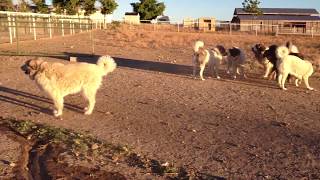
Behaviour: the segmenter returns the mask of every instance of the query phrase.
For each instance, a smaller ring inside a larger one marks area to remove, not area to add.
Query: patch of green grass
[[[107,158],[120,163],[126,163],[128,166],[140,168],[148,171],[154,174],[163,176],[166,175],[175,176],[179,176],[179,170],[172,164],[167,163],[163,163],[157,160],[149,159],[147,157],[134,153],[133,150],[126,146],[120,145],[114,145],[110,143],[103,142],[89,135],[85,135],[80,133],[75,132],[71,130],[61,128],[57,128],[40,124],[33,123],[32,121],[21,120],[11,119],[4,119],[0,116],[0,125],[5,126],[9,128],[16,133],[35,143],[45,144],[49,144],[64,145],[71,154],[83,157],[87,156],[96,157],[102,157]]]

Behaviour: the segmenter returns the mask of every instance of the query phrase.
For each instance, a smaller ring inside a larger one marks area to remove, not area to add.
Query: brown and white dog
[[[252,50],[258,62],[264,66],[265,72],[263,76],[263,78],[268,78],[270,73],[275,74],[276,74],[277,70],[277,64],[278,58],[276,54],[276,51],[279,46],[277,45],[272,45],[268,47],[265,46],[261,44],[257,44],[252,47]],[[302,54],[301,54],[296,46],[291,43],[293,42],[288,41],[286,44],[286,45],[289,50],[290,55],[293,55],[298,57],[303,60],[304,58]]]
[[[259,63],[263,65],[265,72],[263,76],[263,78],[268,78],[270,73],[274,71],[276,71],[276,67],[277,59],[275,52],[278,47],[277,45],[273,45],[267,48],[267,47],[261,44],[257,44],[252,47],[252,50],[255,56]]]
[[[199,67],[200,69],[199,75],[200,75],[201,80],[205,80],[203,76],[203,75],[206,65],[208,65],[210,73],[215,74],[215,75],[217,79],[220,79],[219,72],[219,67],[221,63],[221,61],[227,56],[226,51],[223,46],[218,45],[212,49],[205,49],[204,46],[204,42],[202,41],[196,41],[193,48],[194,52],[192,60],[193,64],[193,75],[195,78],[197,68]]]
[[[303,80],[308,90],[314,90],[314,88],[310,87],[309,82],[309,77],[313,74],[314,70],[311,62],[304,60],[303,60],[296,56],[292,55],[290,55],[290,50],[285,46],[281,46],[277,48],[276,53],[278,59],[279,59],[277,63],[277,67],[279,75],[278,76],[278,83],[280,87],[284,90],[288,90],[285,86],[286,78],[287,80],[288,75],[291,75],[297,78],[295,82],[296,86],[298,86],[298,82],[302,80]]]
[[[41,59],[35,59],[26,61],[24,65],[20,68],[25,72],[25,74],[29,75],[30,79],[35,80],[36,84],[52,98],[54,103],[55,109],[53,112],[54,116],[61,116],[64,104],[64,97],[70,94],[81,92],[83,96],[88,101],[88,105],[85,109],[85,114],[87,115],[91,114],[94,108],[96,100],[95,99],[97,90],[101,85],[103,76],[104,76],[111,72],[116,68],[116,64],[111,56],[101,56],[97,62],[97,64],[81,63],[69,63],[71,64],[53,63],[47,62]]]

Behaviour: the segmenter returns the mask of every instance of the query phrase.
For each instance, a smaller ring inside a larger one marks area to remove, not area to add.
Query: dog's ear
[[[42,62],[39,66],[39,71],[42,72],[48,67],[48,63],[46,62]]]
[[[37,65],[36,60],[32,59],[34,60],[29,60],[26,62],[27,66],[31,67],[30,68],[35,70],[36,68],[37,70]]]
[[[47,66],[47,62],[46,62],[40,58],[35,58],[37,59],[29,60],[26,62],[27,66],[28,66],[32,69],[38,71],[43,71]]]

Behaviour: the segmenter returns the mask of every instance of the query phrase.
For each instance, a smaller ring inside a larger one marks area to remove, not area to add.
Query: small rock
[[[98,147],[100,146],[96,143],[92,145],[91,148],[93,150],[100,148]]]
[[[169,163],[167,162],[164,163],[160,165],[166,167],[169,166]]]
[[[9,166],[14,167],[16,166],[16,163],[11,162],[9,165]]]
[[[28,135],[27,138],[29,141],[32,137],[32,135]]]

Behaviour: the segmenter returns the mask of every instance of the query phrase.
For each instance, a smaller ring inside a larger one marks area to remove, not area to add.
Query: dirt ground
[[[288,91],[280,91],[275,81],[262,79],[263,69],[254,59],[250,47],[256,43],[264,43],[270,45],[274,43],[283,44],[288,40],[293,40],[309,60],[316,61],[320,53],[320,38],[282,36],[278,37],[268,36],[257,37],[253,36],[203,34],[187,33],[126,31],[120,30],[94,31],[95,56],[90,56],[92,49],[89,34],[85,33],[67,37],[24,42],[19,44],[25,52],[53,52],[78,57],[79,61],[96,62],[98,55],[109,54],[117,60],[118,68],[104,79],[103,85],[98,92],[96,105],[93,115],[84,116],[82,109],[86,103],[79,94],[66,97],[63,118],[56,118],[51,115],[52,101],[19,69],[24,61],[31,58],[24,56],[0,56],[0,113],[2,118],[14,118],[57,127],[65,128],[91,135],[101,140],[116,144],[126,145],[139,154],[195,172],[202,174],[201,179],[320,179],[320,81],[319,72],[310,78],[310,85],[319,91],[308,91],[302,83],[300,88],[288,83]],[[221,69],[222,79],[209,78],[205,81],[191,78],[192,70],[191,65],[192,43],[197,39],[202,39],[209,45],[222,44],[228,47],[236,45],[246,50],[248,61],[246,68],[248,79],[233,80]],[[0,160],[1,178],[14,177],[15,163],[19,163],[20,143],[2,130],[0,136]],[[118,179],[164,179],[159,175],[152,177],[136,169],[126,172],[121,168],[115,168],[113,172],[119,174]],[[0,45],[0,51],[7,52],[15,50],[15,45]],[[49,61],[67,62],[63,57],[45,57]],[[111,179],[115,176],[103,176]]]

